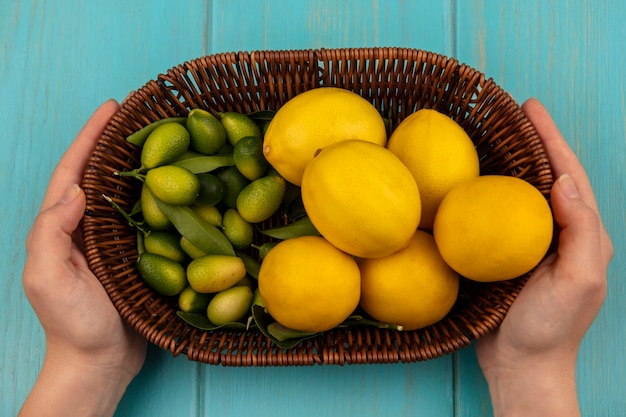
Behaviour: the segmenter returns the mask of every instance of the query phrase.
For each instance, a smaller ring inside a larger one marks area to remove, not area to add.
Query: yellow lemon
[[[459,282],[459,275],[446,264],[440,255],[431,234],[418,229],[412,238],[408,247],[385,257],[374,259],[363,259],[359,261],[362,291],[360,305],[366,312],[378,321],[402,326],[403,330],[413,330],[433,324],[442,319],[451,310],[458,296]]]
[[[334,87],[322,87],[306,91],[296,96],[283,105],[271,120],[264,137],[263,152],[268,162],[288,181],[299,186],[306,165],[314,156],[317,150],[335,142],[351,139],[357,139],[383,145],[387,140],[385,124],[377,109],[368,101],[352,91]]]
[[[413,175],[420,191],[422,210],[420,229],[432,230],[434,218],[438,207],[441,201],[450,189],[456,184],[462,181],[479,175],[479,159],[473,143],[465,131],[451,118],[435,110],[429,109],[421,109],[407,117],[399,124],[390,137],[387,146],[409,169]]]
[[[262,298],[269,313],[278,323],[295,330],[315,333],[332,329],[348,318],[358,305],[360,294],[360,272],[355,260],[349,255],[339,250],[323,238],[318,236],[303,236],[282,241],[269,251],[263,260],[258,277],[258,287]]]
[[[370,258],[385,256],[407,246],[419,223],[420,215],[420,198],[418,188],[410,172],[394,154],[382,146],[368,142],[356,140],[337,142],[322,149],[316,157],[308,164],[303,176],[301,191],[305,209],[311,221],[320,234],[340,249],[357,257]]]
[[[443,258],[450,266],[462,275],[473,280],[487,282],[511,279],[527,273],[539,263],[546,253],[551,243],[553,230],[553,217],[548,203],[539,190],[524,180],[514,177],[495,175],[487,175],[468,180],[454,187],[442,201],[435,219],[433,232],[436,243]]]

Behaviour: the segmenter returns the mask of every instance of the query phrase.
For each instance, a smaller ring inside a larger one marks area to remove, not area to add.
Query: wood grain
[[[481,2],[459,2],[459,14],[467,17],[459,21],[458,29],[460,58],[492,77],[520,103],[530,97],[536,97],[544,103],[553,116],[557,124],[585,167],[593,185],[603,219],[615,246],[616,253],[609,270],[609,291],[604,307],[583,342],[578,361],[579,396],[583,415],[619,416],[626,412],[626,400],[622,394],[626,385],[626,365],[623,360],[624,326],[621,319],[626,316],[626,306],[623,301],[626,293],[623,277],[625,265],[624,249],[626,245],[624,227],[626,217],[624,165],[626,158],[626,84],[623,77],[626,66],[624,59],[626,30],[621,22],[626,15],[624,2],[613,1],[601,2],[573,1],[559,2],[487,1]],[[475,378],[461,376],[460,403],[471,403],[475,394],[473,385]],[[469,411],[458,415],[477,416],[484,414]],[[461,371],[473,366],[462,360]],[[475,359],[463,356],[470,362]]]
[[[246,2],[194,0],[178,4],[162,0],[130,2],[118,0],[108,2],[3,0],[0,21],[0,125],[2,129],[0,160],[0,218],[2,222],[0,277],[0,333],[6,336],[0,347],[0,415],[15,415],[37,375],[44,353],[44,336],[21,287],[21,274],[25,259],[24,242],[56,162],[93,110],[109,97],[121,100],[131,91],[175,65],[206,54],[243,50],[386,46],[406,46],[451,55],[486,73],[520,102],[533,95],[545,103],[587,169],[617,253],[610,268],[610,290],[604,308],[582,344],[578,365],[579,395],[584,415],[621,416],[625,412],[626,365],[623,360],[626,284],[622,278],[625,265],[626,188],[624,166],[626,151],[625,25],[626,7],[623,2],[572,0],[562,2],[473,0],[469,1],[322,0]],[[413,364],[287,368],[232,368],[200,365],[151,347],[143,370],[129,388],[118,409],[117,416],[286,416],[482,416],[491,414],[487,387],[475,359],[473,347],[437,360]]]

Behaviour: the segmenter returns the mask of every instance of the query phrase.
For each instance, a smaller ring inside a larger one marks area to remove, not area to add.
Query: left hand
[[[64,155],[52,175],[40,212],[33,225],[26,242],[27,258],[23,274],[23,284],[25,292],[44,329],[46,338],[46,353],[43,372],[48,368],[61,368],[88,369],[95,378],[101,376],[125,387],[140,370],[145,359],[147,344],[143,338],[125,324],[100,283],[90,270],[80,247],[80,241],[77,229],[84,212],[86,203],[85,195],[79,186],[85,167],[106,124],[119,107],[113,99],[102,105],[89,120]]]

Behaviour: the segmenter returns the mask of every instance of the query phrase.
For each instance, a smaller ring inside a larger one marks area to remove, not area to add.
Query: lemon
[[[403,330],[413,330],[431,325],[442,319],[451,310],[458,296],[459,282],[459,275],[446,264],[439,253],[432,235],[422,230],[417,230],[411,239],[408,247],[385,257],[374,259],[363,259],[359,261],[361,276],[361,307],[376,320],[386,323],[402,326]]]
[[[189,205],[193,203],[197,197],[200,189],[200,183],[196,175],[186,169],[172,165],[165,165],[149,170],[146,175],[145,180],[145,184],[157,198],[168,204],[175,205]]]
[[[149,169],[168,164],[174,161],[186,151],[187,151],[190,144],[190,136],[185,127],[178,123],[174,122],[169,122],[160,125],[150,133],[145,142],[140,156],[141,164],[144,168]]]
[[[479,157],[472,141],[465,131],[451,118],[435,110],[429,109],[421,109],[407,117],[399,124],[390,137],[387,146],[409,169],[413,175],[420,192],[422,211],[420,223],[420,229],[432,230],[433,223],[437,209],[443,198],[452,187],[463,180],[479,176]]]
[[[282,325],[295,330],[307,332],[321,332],[334,328],[347,318],[358,305],[360,294],[360,272],[355,260],[349,255],[339,250],[322,237],[316,236],[303,236],[282,241],[269,251],[261,264],[258,279],[258,288],[267,309],[271,316]]]
[[[299,186],[305,167],[319,149],[339,141],[354,139],[385,145],[387,139],[384,121],[376,108],[368,101],[352,91],[334,87],[323,87],[306,91],[292,98],[279,109],[271,120],[264,137],[263,149],[266,160],[288,181]]]
[[[511,279],[527,273],[538,264],[546,253],[551,243],[553,230],[553,217],[548,203],[539,190],[524,180],[515,177],[496,175],[486,175],[467,180],[452,188],[443,200],[435,218],[433,234],[441,255],[450,266],[465,277],[473,280],[487,282]]]
[[[303,176],[301,191],[305,209],[312,223],[322,236],[343,251],[358,257],[371,258],[385,256],[407,246],[419,223],[420,215],[420,198],[418,189],[410,172],[397,157],[383,146],[359,140],[337,142],[325,148],[308,164]]]
[[[144,252],[137,261],[136,265],[139,273],[149,287],[161,294],[167,296],[173,296],[179,294],[187,285],[185,270],[181,264],[173,260],[161,255]]]

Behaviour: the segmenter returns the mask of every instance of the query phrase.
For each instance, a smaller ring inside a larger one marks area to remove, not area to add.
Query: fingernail
[[[77,184],[73,184],[70,188],[68,188],[62,197],[60,201],[61,204],[68,204],[74,200],[79,194],[81,190],[79,186]]]
[[[580,195],[576,186],[570,175],[564,174],[559,177],[558,181],[561,188],[564,194],[570,199],[575,198],[580,198]]]

